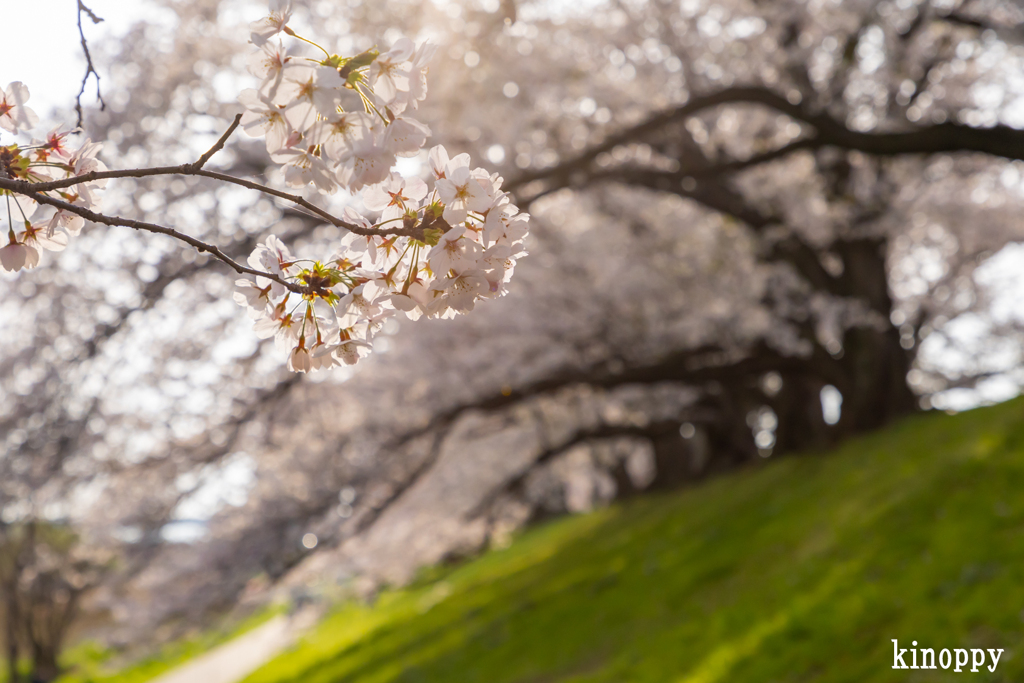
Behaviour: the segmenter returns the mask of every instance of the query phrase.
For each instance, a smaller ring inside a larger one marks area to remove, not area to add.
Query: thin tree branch
[[[104,20],[98,16],[80,0],[77,1],[77,24],[80,36],[80,41],[86,61],[86,71],[83,77],[79,91],[77,95],[75,108],[77,115],[77,127],[83,127],[83,113],[81,101],[90,74],[94,76],[96,83],[96,96],[101,105],[101,111],[105,110],[105,102],[102,96],[100,86],[100,76],[94,66],[82,25],[82,15],[84,11],[95,25]]]
[[[36,183],[25,180],[5,180],[0,187],[23,194],[46,192],[104,179],[137,178],[165,175],[179,175],[207,177],[243,187],[286,200],[304,208],[332,225],[365,236],[405,236],[424,241],[424,228],[437,227],[446,231],[447,225],[439,221],[408,227],[394,227],[366,228],[344,221],[300,196],[271,188],[264,185],[218,172],[203,170],[200,166],[218,149],[216,145],[196,162],[174,166],[95,172],[52,181]]]
[[[223,148],[227,140],[239,125],[242,117],[241,112],[235,116],[232,122],[215,144],[195,162],[188,167],[195,171],[199,171],[209,160],[215,154]]]
[[[217,247],[180,232],[174,229],[146,222],[100,214],[55,198],[14,185],[24,181],[16,181],[0,178],[0,188],[24,194],[39,203],[48,205],[77,215],[94,222],[112,226],[122,226],[134,229],[166,235],[187,243],[198,251],[208,253],[226,264],[240,274],[248,274],[269,279],[283,285],[292,292],[303,294],[310,293],[311,289],[286,280],[278,275],[244,266],[235,261],[225,254]]]
[[[221,149],[238,126],[242,115],[238,113],[215,144],[194,162],[171,167],[96,172],[48,182],[36,183],[21,179],[0,178],[0,190],[6,190],[29,197],[41,204],[49,205],[98,223],[113,226],[123,226],[170,236],[191,245],[199,251],[209,253],[239,273],[254,275],[272,280],[299,294],[309,294],[312,289],[286,280],[277,275],[243,266],[222,252],[218,247],[170,228],[146,222],[101,214],[50,196],[43,193],[103,179],[120,178],[137,178],[160,175],[188,175],[206,177],[237,185],[291,201],[336,226],[362,235],[375,236],[389,235],[406,236],[423,241],[425,229],[438,228],[445,232],[452,227],[441,218],[426,218],[417,225],[398,228],[363,228],[338,218],[301,197],[218,172],[202,170],[203,166]]]

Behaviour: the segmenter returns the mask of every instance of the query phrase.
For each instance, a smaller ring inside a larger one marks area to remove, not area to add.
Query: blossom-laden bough
[[[394,170],[398,157],[419,156],[431,132],[427,126],[409,115],[427,95],[427,66],[436,47],[401,37],[385,53],[374,49],[349,57],[334,54],[290,29],[291,5],[276,5],[267,17],[251,24],[251,43],[258,49],[249,57],[248,71],[262,80],[259,88],[242,91],[238,99],[245,109],[210,150],[191,165],[111,171],[97,158],[102,146],[85,138],[74,150],[68,138],[77,132],[57,127],[40,140],[0,147],[0,190],[6,201],[8,244],[0,249],[0,265],[9,272],[37,266],[41,250],[62,251],[88,220],[169,235],[219,259],[245,277],[236,281],[235,301],[246,308],[258,337],[271,338],[288,357],[288,368],[300,372],[355,363],[371,351],[374,335],[391,316],[450,318],[473,309],[477,301],[502,296],[523,250],[530,216],[517,210],[498,175],[472,166],[468,153],[451,157],[442,145],[428,150],[431,186],[419,177],[404,177]],[[216,247],[168,227],[99,213],[99,192],[109,179],[173,174],[203,176],[249,188],[292,202],[346,232],[332,253],[320,258],[297,258],[275,235],[270,235],[251,253],[245,266],[233,260]],[[331,194],[340,189],[362,193],[362,205],[377,217],[374,222],[347,206],[341,218],[297,195],[203,168],[239,125],[251,136],[263,138],[272,161],[281,164],[286,185]],[[39,119],[27,105],[28,87],[17,81],[0,93],[0,128],[14,134],[35,128]],[[322,50],[323,59],[301,57],[283,44],[282,34]]]

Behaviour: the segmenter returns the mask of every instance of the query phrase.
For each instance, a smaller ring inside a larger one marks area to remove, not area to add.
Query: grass
[[[564,519],[527,532],[511,546],[455,568],[433,570],[413,587],[382,593],[374,605],[342,605],[301,642],[246,679],[246,683],[426,682],[539,683],[655,682],[660,683],[958,681],[962,675],[947,671],[893,671],[892,637],[906,647],[913,638],[926,648],[1005,648],[996,672],[967,673],[971,681],[1024,681],[1024,400],[953,416],[934,414],[916,416],[882,432],[850,442],[836,451],[770,461],[677,494],[648,497],[583,516]]]

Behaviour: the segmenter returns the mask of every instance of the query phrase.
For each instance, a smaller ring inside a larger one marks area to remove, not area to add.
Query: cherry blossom
[[[287,185],[295,187],[302,187],[312,183],[323,193],[331,194],[337,190],[337,184],[335,175],[327,165],[311,148],[293,147],[284,147],[270,156],[273,160],[284,164],[285,180]]]
[[[369,82],[378,96],[388,103],[393,102],[400,91],[408,92],[410,87],[410,79],[412,75],[412,65],[409,61],[415,51],[415,47],[410,39],[403,37],[396,41],[390,50],[380,55],[374,62],[370,71]]]
[[[84,218],[71,210],[40,204],[37,197],[5,191],[7,215],[7,243],[0,251],[2,267],[9,272],[38,266],[43,251],[61,251],[68,245],[70,236],[78,235],[84,225]],[[98,157],[103,145],[85,138],[75,147],[71,138],[78,130],[66,130],[60,124],[50,130],[42,140],[35,139],[24,148],[16,144],[0,147],[0,168],[3,176],[33,183],[58,181],[89,173],[107,171],[106,166]],[[17,134],[21,128],[29,129],[35,126],[38,119],[26,105],[29,95],[29,89],[20,82],[13,82],[0,95],[0,127]],[[82,209],[96,210],[99,202],[98,191],[106,185],[107,179],[93,179],[45,194]],[[13,224],[15,214],[22,220]]]
[[[322,116],[329,116],[335,113],[341,100],[342,79],[335,68],[324,66],[315,68],[307,66],[292,66],[285,70],[283,81],[277,89],[274,99],[275,104],[284,104],[283,115],[293,130],[304,133]]]
[[[0,249],[0,264],[6,271],[16,271],[25,268],[34,268],[39,262],[39,251],[31,246],[16,241],[12,239],[9,244]]]
[[[282,43],[276,43],[268,42],[261,47],[260,51],[250,54],[247,60],[247,69],[252,75],[264,80],[273,82],[278,79],[285,67],[295,61],[296,57],[288,51]]]
[[[366,136],[354,140],[351,155],[338,166],[338,174],[339,182],[348,186],[350,190],[357,191],[368,185],[382,182],[388,175],[397,157],[380,144],[378,136]]]
[[[321,118],[312,128],[309,133],[310,144],[323,145],[325,155],[338,162],[344,162],[352,156],[353,150],[359,141],[367,139],[372,142],[379,128],[379,122],[366,112],[341,112]]]
[[[32,129],[37,125],[39,120],[35,112],[24,104],[29,100],[29,90],[21,81],[10,82],[6,90],[0,90],[0,127],[16,135],[21,128]]]
[[[63,130],[64,125],[58,125],[50,130],[46,135],[44,140],[33,140],[32,146],[36,148],[33,152],[32,155],[35,160],[41,162],[45,162],[54,157],[59,160],[65,161],[71,159],[72,153],[68,146],[68,142],[67,138],[72,132]]]
[[[269,14],[265,17],[250,24],[251,42],[258,47],[262,47],[270,38],[285,30],[287,24],[291,17],[292,10],[291,3],[278,2],[272,2],[272,8]]]
[[[54,229],[49,220],[26,224],[24,232],[19,236],[22,243],[37,250],[44,250],[58,252],[64,250],[68,244],[68,234],[63,231]]]
[[[245,89],[239,96],[239,100],[247,110],[242,114],[241,124],[244,131],[249,135],[254,137],[265,136],[268,152],[275,152],[283,147],[291,132],[280,108],[273,104],[272,100],[253,89]]]
[[[364,206],[371,211],[381,211],[380,221],[384,223],[400,218],[410,211],[418,208],[418,201],[426,197],[428,190],[426,183],[418,178],[406,179],[396,173],[391,173],[389,177],[381,183],[373,185],[365,189],[363,195]]]
[[[414,109],[418,108],[418,102],[424,100],[427,94],[427,66],[437,50],[437,46],[427,41],[418,46],[412,58],[408,76],[409,86],[408,91],[399,91],[391,107],[392,111],[401,114],[409,105]]]
[[[271,299],[271,290],[274,283],[261,287],[250,279],[242,278],[235,281],[236,289],[233,295],[234,300],[239,304],[247,308],[250,316],[254,319],[262,318],[270,305]]]
[[[446,221],[453,224],[461,223],[467,218],[469,211],[486,211],[489,207],[492,199],[466,166],[459,166],[452,170],[449,165],[446,178],[437,179],[436,188],[445,207],[443,216]]]
[[[500,194],[495,199],[485,218],[483,232],[483,241],[485,245],[496,241],[507,231],[509,222],[518,212],[518,207],[512,204],[508,194]]]
[[[385,133],[385,146],[388,151],[398,156],[407,157],[416,156],[425,144],[427,138],[431,135],[429,127],[412,119],[399,117],[387,126]]]
[[[292,266],[294,259],[287,247],[275,235],[268,235],[263,244],[259,244],[249,256],[248,262],[251,267],[260,269],[275,275],[282,276],[289,274],[286,270]],[[271,296],[276,298],[284,294],[286,290],[280,283],[269,280],[264,277],[256,281],[260,287],[271,285]]]
[[[436,281],[430,288],[441,295],[433,302],[431,313],[441,317],[450,310],[457,312],[465,312],[473,309],[476,301],[483,293],[489,289],[489,284],[483,271],[478,269],[473,269]]]

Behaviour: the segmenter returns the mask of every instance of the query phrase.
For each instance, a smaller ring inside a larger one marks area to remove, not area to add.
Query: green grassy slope
[[[251,676],[246,683],[417,682],[543,683],[648,681],[656,683],[934,681],[1024,681],[1024,400],[953,416],[919,415],[885,431],[849,443],[834,453],[779,459],[673,495],[651,497],[533,529],[508,548],[424,580],[412,588],[384,593],[373,607],[346,605],[326,620],[304,642]],[[1006,648],[995,673],[956,674],[951,671],[892,671],[892,638],[920,641],[922,648]]]

